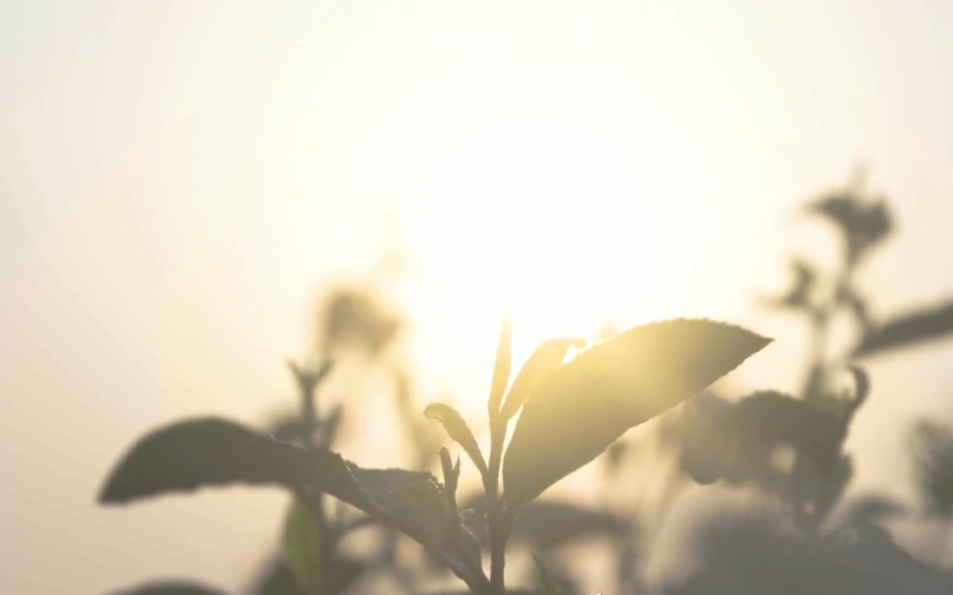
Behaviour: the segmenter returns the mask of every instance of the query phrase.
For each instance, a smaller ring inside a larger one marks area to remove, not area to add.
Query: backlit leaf
[[[503,323],[495,359],[490,395],[488,401],[488,411],[491,419],[497,415],[500,409],[502,399],[509,383],[511,371],[511,325],[509,319],[505,319]]]
[[[505,456],[503,474],[507,506],[511,513],[535,498],[553,483],[591,461],[627,430],[648,420],[676,405],[735,368],[751,355],[766,346],[770,340],[738,327],[712,321],[680,319],[637,326],[606,342],[587,350],[552,374],[526,402]]]
[[[546,340],[540,344],[527,360],[515,378],[499,413],[504,420],[513,417],[539,385],[560,367],[570,347],[582,348],[585,342],[581,339],[567,337]]]
[[[438,421],[443,426],[450,438],[461,446],[483,475],[487,472],[487,466],[477,443],[470,429],[459,413],[451,406],[441,403],[430,403],[424,410],[425,417]]]

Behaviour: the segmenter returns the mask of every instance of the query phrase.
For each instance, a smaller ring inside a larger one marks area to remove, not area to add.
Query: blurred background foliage
[[[599,458],[597,476],[585,487],[599,496],[593,504],[550,494],[524,508],[513,527],[512,558],[525,563],[531,551],[544,571],[524,574],[525,589],[547,594],[592,592],[685,594],[950,593],[953,579],[948,565],[953,544],[953,422],[923,418],[907,430],[917,504],[903,503],[891,495],[874,492],[848,494],[854,472],[854,457],[845,445],[853,421],[868,400],[885,398],[859,365],[922,344],[953,338],[953,301],[876,316],[876,303],[856,278],[893,232],[894,217],[885,198],[870,196],[860,175],[848,184],[805,203],[804,213],[827,222],[842,246],[840,261],[829,270],[803,256],[790,259],[790,286],[758,301],[768,311],[798,318],[810,333],[800,393],[786,394],[765,388],[752,391],[719,383],[618,440]],[[361,367],[386,371],[401,441],[408,445],[406,466],[439,472],[439,449],[450,441],[422,412],[423,396],[414,393],[411,373],[404,366],[398,339],[407,322],[374,282],[333,288],[319,301],[315,340],[307,363],[288,362],[299,394],[298,406],[274,416],[265,428],[277,438],[312,448],[332,447],[342,418],[356,416],[355,437],[361,440],[360,416],[375,415],[374,409],[343,401],[329,407],[321,401],[322,382],[336,371],[332,362],[358,361]],[[243,592],[252,595],[330,595],[385,591],[411,594],[461,592],[440,560],[399,534],[331,499],[303,500],[293,498],[262,571]],[[483,488],[470,482],[457,499],[476,549],[487,549]],[[920,518],[933,546],[914,556],[892,536],[891,524]],[[127,592],[166,595],[219,592],[170,580]],[[831,329],[843,318],[851,337],[842,350],[832,348]],[[596,336],[603,341],[619,332],[607,324]]]

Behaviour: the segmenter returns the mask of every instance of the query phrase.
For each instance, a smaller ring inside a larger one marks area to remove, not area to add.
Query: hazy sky
[[[846,179],[857,162],[870,164],[870,184],[890,196],[900,230],[861,277],[881,314],[953,294],[953,4],[947,0],[519,2],[123,2],[10,0],[0,3],[0,593],[96,593],[156,575],[194,576],[231,589],[244,581],[277,532],[282,495],[218,491],[115,510],[97,509],[92,501],[105,473],[133,438],[149,427],[187,413],[219,413],[254,423],[291,389],[282,360],[305,353],[314,298],[327,281],[365,273],[380,255],[387,211],[400,221],[399,241],[417,265],[397,296],[417,321],[408,339],[424,396],[452,389],[466,410],[481,411],[501,313],[513,313],[518,355],[547,335],[589,331],[603,319],[623,323],[684,314],[733,320],[779,339],[741,371],[747,385],[788,387],[800,370],[804,338],[791,322],[754,312],[754,292],[782,286],[784,256],[801,249],[830,261],[837,248],[823,228],[794,217],[799,200]],[[890,473],[904,460],[899,429],[918,411],[948,411],[953,395],[953,344],[871,364],[875,393],[852,438],[866,482],[895,489]]]

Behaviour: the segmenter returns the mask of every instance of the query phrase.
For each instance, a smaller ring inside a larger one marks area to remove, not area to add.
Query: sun
[[[462,366],[459,361],[486,361],[492,353],[503,316],[511,318],[514,328],[514,362],[517,366],[541,340],[565,334],[590,338],[606,323],[625,325],[673,315],[678,309],[671,292],[694,259],[692,242],[672,242],[675,232],[689,237],[705,225],[699,218],[686,217],[685,206],[705,195],[700,177],[696,194],[683,171],[702,171],[692,163],[683,122],[657,98],[635,87],[606,58],[584,43],[568,58],[562,50],[549,54],[521,46],[495,51],[467,51],[452,58],[453,70],[427,69],[430,78],[421,79],[412,71],[392,78],[389,88],[360,109],[362,137],[349,145],[347,157],[352,168],[353,195],[386,198],[401,216],[404,240],[424,274],[416,291],[409,301],[422,347],[418,355],[434,369],[448,370],[456,385],[483,387],[487,366]],[[680,196],[672,196],[670,181],[678,175]]]

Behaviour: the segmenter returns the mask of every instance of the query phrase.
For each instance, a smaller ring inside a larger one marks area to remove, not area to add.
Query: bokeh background
[[[787,255],[805,252],[826,263],[837,259],[836,238],[800,212],[802,201],[866,168],[868,186],[889,198],[897,231],[863,271],[862,281],[881,313],[942,301],[953,292],[953,4],[943,0],[532,2],[156,2],[9,0],[0,4],[0,593],[97,593],[155,576],[194,576],[231,589],[245,583],[276,533],[287,497],[272,491],[211,491],[120,511],[96,507],[95,494],[117,456],[144,430],[179,416],[214,413],[253,423],[295,392],[283,360],[308,354],[314,344],[315,304],[333,283],[371,283],[390,297],[410,323],[400,336],[422,403],[446,395],[469,416],[483,412],[500,320],[512,316],[516,361],[545,337],[680,315],[732,320],[777,340],[732,379],[737,385],[791,390],[804,370],[805,331],[797,322],[758,310],[756,295],[785,285]],[[912,498],[902,429],[917,417],[953,418],[953,342],[870,364],[874,390],[848,441],[858,469],[856,485]],[[400,463],[374,376],[345,370],[329,384],[328,399],[362,399],[370,421],[350,420],[345,454],[368,464]],[[918,533],[897,531],[915,552]]]

